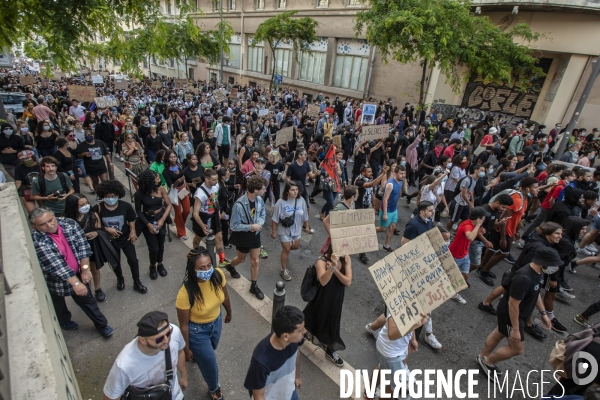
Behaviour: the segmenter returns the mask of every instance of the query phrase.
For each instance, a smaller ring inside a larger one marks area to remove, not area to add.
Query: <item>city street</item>
[[[107,266],[102,269],[102,287],[108,299],[99,305],[116,331],[110,339],[103,339],[80,309],[69,299],[68,304],[74,319],[81,327],[74,332],[63,332],[84,399],[101,399],[104,382],[113,361],[124,345],[135,337],[137,320],[145,313],[154,309],[168,312],[172,323],[177,324],[175,299],[183,278],[186,256],[193,237],[183,242],[172,233],[173,241],[166,243],[165,262],[169,275],[154,281],[149,279],[147,247],[142,236],[136,244],[143,284],[148,287],[148,294],[142,295],[133,290],[131,277],[127,266],[123,265],[126,287],[121,293],[116,290],[116,278]],[[272,304],[267,298],[272,299],[276,282],[280,280],[280,243],[270,238],[270,217],[267,208],[267,221],[262,232],[262,242],[270,257],[260,261],[259,285],[267,297],[261,302],[248,293],[249,263],[237,267],[243,278],[234,282],[226,272],[233,313],[232,322],[224,326],[217,354],[220,366],[220,382],[226,399],[248,399],[243,383],[253,348],[259,340],[269,334],[270,326],[265,317],[270,315]],[[432,313],[434,334],[443,346],[440,351],[433,350],[421,339],[419,350],[408,358],[409,369],[440,369],[445,370],[480,369],[474,360],[483,346],[486,336],[495,328],[496,318],[477,309],[477,305],[492,289],[484,284],[475,273],[470,279],[471,287],[461,293],[468,303],[464,306],[450,300]],[[372,370],[377,364],[374,338],[365,331],[365,325],[383,312],[384,304],[367,268],[356,256],[352,256],[353,282],[345,294],[341,333],[347,349],[338,353],[350,368]],[[300,399],[339,399],[339,369],[326,359],[322,350],[306,345],[301,362],[303,385],[299,391]],[[324,201],[319,196],[310,210],[313,235],[303,234],[300,250],[291,253],[289,265],[292,281],[286,283],[286,304],[305,308],[299,290],[305,268],[315,262],[327,235],[316,215]],[[590,266],[581,266],[575,275],[567,272],[567,278],[577,297],[568,304],[557,301],[554,311],[558,319],[572,332],[582,329],[572,321],[574,315],[581,312],[598,297],[598,268]],[[551,370],[548,360],[552,346],[562,336],[548,331],[548,338],[541,342],[526,334],[525,354],[498,365],[510,375],[510,387],[518,370],[525,386],[528,371]],[[209,399],[208,390],[195,364],[188,363],[189,386],[185,393],[186,399]],[[495,398],[535,398],[535,385],[540,383],[540,373],[529,376],[530,395],[517,391],[513,394],[497,394]],[[401,232],[414,207],[407,208],[403,199],[399,203],[399,228]],[[480,398],[489,398],[487,382],[480,370],[476,390]],[[117,179],[126,183],[122,162],[115,161]],[[388,254],[381,250],[369,254],[370,264]],[[493,270],[499,277],[510,265],[503,262]],[[401,237],[395,235],[391,247],[398,248]],[[236,250],[226,250],[226,258],[232,259]],[[96,197],[83,188],[82,192],[91,200]],[[546,383],[542,391],[547,392],[554,383]],[[544,382],[553,380],[549,372],[544,375]],[[513,256],[518,257],[518,248],[514,245]],[[379,234],[379,242],[383,243],[383,234]]]

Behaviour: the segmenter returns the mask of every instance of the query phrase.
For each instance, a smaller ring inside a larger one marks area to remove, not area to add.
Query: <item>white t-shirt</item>
[[[376,348],[382,355],[388,358],[400,357],[400,360],[405,360],[408,356],[408,349],[410,341],[412,339],[413,333],[412,332],[396,340],[391,340],[388,335],[388,320],[382,328],[376,342]],[[385,316],[389,318],[389,312]]]
[[[137,337],[124,347],[117,357],[110,371],[103,389],[103,393],[108,397],[113,399],[121,397],[128,386],[132,385],[140,388],[145,388],[166,382],[166,376],[165,355],[162,351],[153,356],[146,355],[138,347],[138,340]],[[170,324],[173,330],[171,336],[170,343],[171,359],[174,378],[172,382],[172,400],[182,400],[184,397],[178,382],[177,373],[178,353],[185,348],[185,342],[180,330],[177,326]]]
[[[424,185],[421,190],[421,196],[420,201],[427,201],[431,202],[435,207],[437,204],[437,199],[435,194],[431,189],[435,190],[439,195],[439,186],[436,188],[432,188],[431,185]]]
[[[69,114],[74,116],[77,119],[81,119],[85,114],[85,108],[80,105],[76,106],[78,107],[72,106],[69,109]]]
[[[199,199],[201,203],[200,212],[211,215],[215,212],[216,208],[215,205],[216,203],[218,208],[218,197],[219,185],[218,183],[209,189],[203,183],[196,191],[194,196]],[[210,195],[210,199],[208,198],[207,193]],[[207,192],[206,194],[204,190]],[[200,189],[202,188],[205,190]]]
[[[445,190],[454,191],[458,182],[462,178],[466,175],[466,171],[461,169],[459,166],[453,166],[450,173],[449,178],[446,183],[446,185]]]

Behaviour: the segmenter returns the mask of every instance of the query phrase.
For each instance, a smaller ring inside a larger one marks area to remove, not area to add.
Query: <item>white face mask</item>
[[[448,248],[450,244],[450,241],[446,241],[445,244]]]
[[[544,273],[550,275],[556,273],[559,269],[559,267],[557,266],[553,266],[551,267],[543,267],[542,270]]]
[[[90,205],[88,204],[78,209],[79,213],[83,214],[87,214],[90,210]]]

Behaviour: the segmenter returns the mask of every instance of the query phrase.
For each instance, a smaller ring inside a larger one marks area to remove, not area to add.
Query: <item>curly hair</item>
[[[200,305],[204,305],[204,301],[203,294],[198,283],[198,278],[196,277],[195,264],[200,258],[205,257],[210,258],[208,251],[203,247],[201,246],[190,251],[187,256],[187,261],[183,284],[189,290],[191,289],[193,297]],[[211,287],[218,297],[219,292],[223,290],[222,278],[221,274],[215,270],[211,276],[210,280]]]
[[[98,197],[103,198],[107,196],[108,194],[112,194],[117,195],[119,199],[123,198],[126,194],[125,188],[119,181],[115,180],[106,180],[108,181],[101,182],[98,186],[96,193],[97,193]]]
[[[165,151],[165,155],[163,159],[163,162],[167,168],[170,166],[170,163],[169,159],[172,154],[176,154],[173,150],[169,149]],[[178,159],[176,156],[176,166],[178,163]]]
[[[158,175],[156,172],[149,169],[142,171],[138,176],[138,183],[139,191],[146,194],[151,194],[154,190],[154,185],[156,178]]]

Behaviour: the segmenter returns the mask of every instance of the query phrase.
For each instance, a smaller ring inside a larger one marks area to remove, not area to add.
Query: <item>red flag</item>
[[[339,176],[337,172],[338,170],[339,164],[336,158],[335,154],[336,148],[334,144],[332,144],[326,154],[322,163],[322,166],[331,179],[335,182],[336,187],[336,191],[340,191],[341,187]]]

